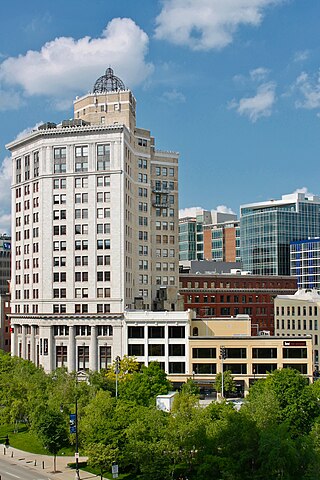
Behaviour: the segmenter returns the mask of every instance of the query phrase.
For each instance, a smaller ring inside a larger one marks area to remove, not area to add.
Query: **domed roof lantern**
[[[96,94],[115,91],[124,90],[126,89],[124,84],[121,79],[114,75],[113,70],[113,69],[109,67],[106,71],[104,75],[98,78],[95,83],[93,89],[93,93],[98,93]]]

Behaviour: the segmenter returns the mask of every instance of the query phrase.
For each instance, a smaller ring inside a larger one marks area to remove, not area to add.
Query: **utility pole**
[[[79,469],[79,457],[78,438],[78,405],[77,392],[76,390],[75,409],[75,430],[76,428],[75,435],[76,443],[75,447],[76,447],[75,457],[76,467],[76,471],[75,480],[80,480]]]
[[[223,360],[226,359],[226,348],[223,346],[221,346],[220,349],[220,355],[222,370],[222,377],[221,395],[223,399],[224,397],[224,369]]]
[[[120,372],[120,360],[121,360],[119,356],[117,356],[115,360],[115,366],[116,382],[116,399],[118,396],[118,375]]]

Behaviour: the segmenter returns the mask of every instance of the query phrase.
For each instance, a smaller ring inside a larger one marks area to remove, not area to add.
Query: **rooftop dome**
[[[125,90],[125,86],[121,79],[114,75],[113,70],[113,69],[109,67],[106,71],[104,75],[98,78],[95,83],[93,89],[93,93],[102,93],[123,90]]]

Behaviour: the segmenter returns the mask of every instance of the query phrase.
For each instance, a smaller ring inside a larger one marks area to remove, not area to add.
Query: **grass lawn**
[[[123,480],[138,480],[138,478],[137,477],[133,475],[128,473],[126,474],[121,474],[119,473],[118,479]],[[94,474],[96,474],[99,479],[100,473],[98,470],[88,467],[87,467],[80,469]],[[112,473],[105,473],[104,471],[103,477],[108,479],[112,479]]]
[[[14,425],[0,425],[0,442],[4,443],[6,435],[10,436],[9,437],[10,445],[11,446],[20,450],[36,454],[45,455],[49,455],[47,450],[43,447],[41,443],[37,437],[34,433],[29,431],[26,425],[22,424],[18,424],[17,428],[17,432],[14,432]],[[59,451],[58,455],[74,455],[74,448],[64,448]]]
[[[14,432],[14,425],[0,425],[0,443],[4,443],[7,434],[10,442],[10,446],[26,452],[43,455],[49,455],[47,450],[43,447],[41,443],[33,432],[30,432],[25,424],[18,424],[16,428],[17,432]],[[74,448],[70,447],[61,449],[58,454],[59,455],[74,456]],[[119,480],[137,480],[137,477],[131,474],[119,474]],[[81,467],[81,470],[96,474],[98,477],[101,473],[90,467]],[[112,479],[112,474],[104,473],[104,478]],[[75,464],[71,465],[75,468]]]

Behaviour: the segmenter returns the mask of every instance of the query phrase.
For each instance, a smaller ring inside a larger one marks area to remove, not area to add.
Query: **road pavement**
[[[75,480],[75,470],[68,467],[67,464],[76,462],[74,457],[64,456],[57,457],[56,464],[57,473],[53,473],[53,457],[51,456],[33,454],[10,447],[7,449],[0,443],[0,480]],[[96,479],[98,476],[80,470],[80,480]],[[86,461],[86,457],[80,457],[78,462]]]

